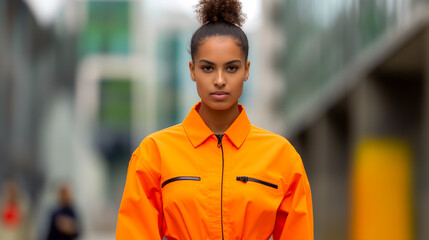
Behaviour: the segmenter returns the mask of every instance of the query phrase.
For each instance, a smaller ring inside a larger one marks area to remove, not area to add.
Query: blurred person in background
[[[201,99],[190,111],[183,123],[154,133],[145,138],[133,154],[129,164],[127,178],[118,216],[116,240],[148,239],[249,239],[269,239],[272,235],[274,240],[289,239],[313,240],[313,218],[310,186],[300,156],[289,142],[281,136],[251,125],[244,108],[238,101],[242,93],[244,82],[249,78],[248,43],[247,37],[241,28],[245,18],[241,10],[241,3],[237,0],[201,0],[197,6],[197,12],[203,25],[195,32],[191,40],[190,52],[192,59],[189,64],[191,78],[196,84],[197,91]]]
[[[0,197],[0,209],[1,213],[0,228],[0,240],[21,240],[28,239],[28,202],[25,197],[18,185],[14,180],[9,179],[4,182],[3,187],[2,195]]]
[[[57,209],[52,212],[50,219],[47,240],[68,240],[77,239],[81,233],[80,225],[77,216],[76,212],[73,206],[72,200],[72,196],[70,188],[67,184],[62,184],[59,188],[58,193],[58,197],[59,205]]]

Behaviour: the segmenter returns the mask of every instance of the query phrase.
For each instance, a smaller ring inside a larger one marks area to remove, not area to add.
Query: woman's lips
[[[222,91],[217,91],[210,94],[215,100],[223,100],[227,98],[229,94],[229,93]]]

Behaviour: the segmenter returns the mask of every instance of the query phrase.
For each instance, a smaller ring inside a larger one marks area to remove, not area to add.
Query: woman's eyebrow
[[[228,65],[234,63],[240,63],[241,65],[241,60],[232,60],[227,62],[223,65]],[[216,64],[210,61],[203,59],[199,60],[200,64],[201,62],[206,63],[212,65],[216,65]]]
[[[204,59],[198,61],[201,63],[201,62],[206,63],[212,65],[216,65],[214,63]]]
[[[240,63],[241,65],[241,60],[233,60],[231,61],[230,61],[224,64],[224,65],[228,65],[234,63]]]

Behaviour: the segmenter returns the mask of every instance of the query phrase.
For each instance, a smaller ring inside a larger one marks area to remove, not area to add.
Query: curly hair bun
[[[203,25],[209,23],[220,22],[224,22],[237,25],[241,27],[245,23],[246,15],[242,11],[242,3],[238,0],[200,0],[196,7],[195,13],[196,12],[199,20]]]

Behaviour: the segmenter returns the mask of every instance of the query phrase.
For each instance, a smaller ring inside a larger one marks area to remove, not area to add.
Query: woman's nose
[[[221,87],[225,85],[226,83],[225,79],[222,72],[220,71],[219,71],[214,83],[216,85],[219,87]]]

